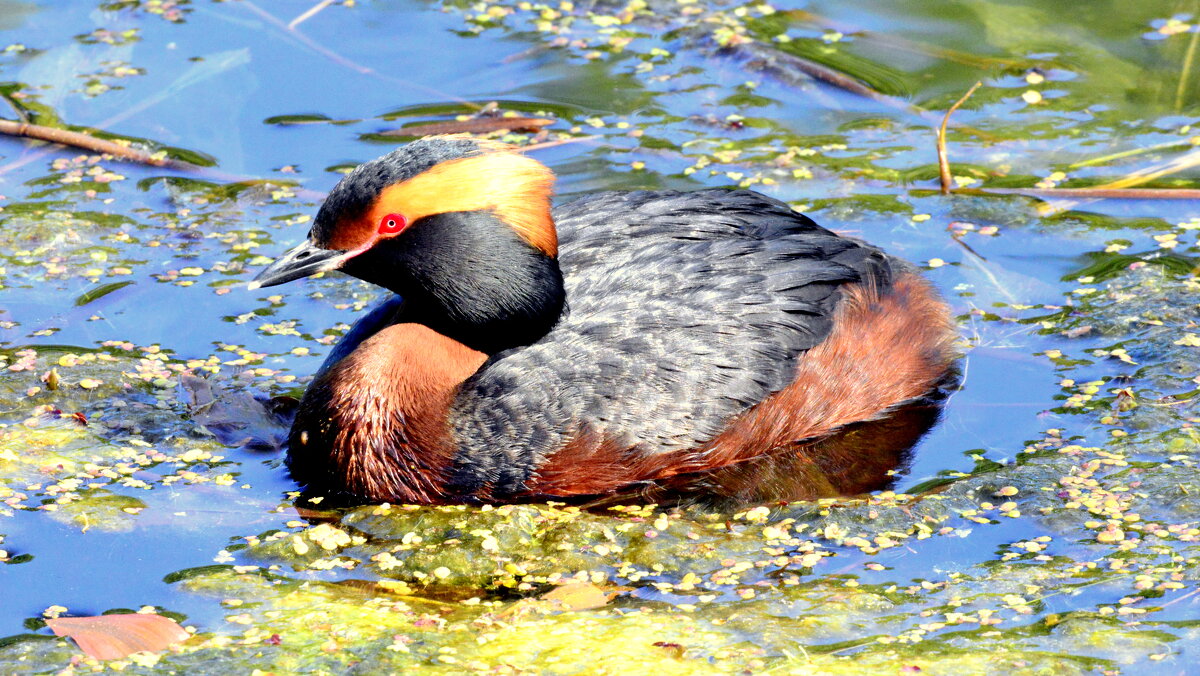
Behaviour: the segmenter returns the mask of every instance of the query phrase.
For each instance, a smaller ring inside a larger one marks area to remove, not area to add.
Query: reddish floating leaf
[[[382,136],[419,136],[461,133],[485,133],[502,130],[525,132],[534,132],[554,123],[553,119],[522,117],[482,117],[468,119],[428,123],[379,132]]]
[[[142,651],[159,652],[174,644],[188,639],[191,635],[175,621],[163,616],[151,614],[115,614],[110,615],[87,617],[68,617],[46,620],[46,624],[59,636],[65,636],[74,640],[82,651],[91,657],[104,660],[124,658],[133,653]]]

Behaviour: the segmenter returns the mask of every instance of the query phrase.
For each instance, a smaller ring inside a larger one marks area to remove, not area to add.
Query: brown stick
[[[171,158],[156,157],[151,153],[118,143],[94,137],[83,133],[49,127],[0,119],[0,135],[5,135],[40,140],[97,153],[106,154],[128,161],[156,167],[196,173],[211,179],[235,183],[271,183],[253,177],[241,176]],[[292,185],[292,189],[298,196],[315,199],[323,198],[325,194]]]
[[[987,262],[987,258],[977,252],[966,242],[962,238],[961,234],[952,234],[951,239],[961,246],[967,251],[979,259],[983,261]]]
[[[0,119],[0,134],[41,140],[109,155],[130,161],[157,167],[177,169],[197,169],[196,165],[168,158],[156,157],[150,153],[123,144],[94,137],[83,133],[21,122]]]
[[[945,137],[947,128],[951,116],[983,83],[977,81],[969,90],[948,109],[943,118],[937,133],[936,149],[939,169],[941,192],[944,196],[950,194],[952,177],[947,154]]]
[[[150,96],[124,108],[119,113],[91,126],[95,129],[108,129],[122,121],[134,116],[159,103],[169,97],[170,86]],[[0,166],[0,175],[6,174],[16,170],[30,163],[38,160],[55,151],[49,148],[27,153],[21,157]]]

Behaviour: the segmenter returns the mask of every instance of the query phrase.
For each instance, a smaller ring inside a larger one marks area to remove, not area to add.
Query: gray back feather
[[[707,190],[695,192],[600,193],[559,207],[554,213],[560,236],[560,262],[565,278],[568,312],[550,333],[536,343],[497,354],[464,384],[449,417],[460,449],[455,482],[467,491],[480,485],[519,486],[547,456],[584,431],[654,454],[696,447],[719,433],[734,417],[792,381],[798,357],[827,337],[841,285],[864,281],[886,289],[892,277],[892,260],[871,246],[833,234],[782,203],[750,191]]]

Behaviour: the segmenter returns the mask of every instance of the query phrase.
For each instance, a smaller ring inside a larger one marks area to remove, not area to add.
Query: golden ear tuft
[[[538,161],[514,151],[510,145],[489,141],[496,148],[480,155],[446,161],[408,180],[385,188],[367,216],[370,223],[376,223],[387,213],[401,213],[412,223],[426,216],[461,211],[492,211],[528,243],[551,256],[557,256],[557,237],[550,211],[550,200],[554,179],[553,173]]]

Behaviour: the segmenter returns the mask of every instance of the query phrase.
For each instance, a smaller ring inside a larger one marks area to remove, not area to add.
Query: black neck
[[[423,218],[397,237],[381,242],[370,250],[348,261],[341,269],[348,274],[389,289],[404,298],[403,320],[425,325],[472,348],[491,355],[509,348],[535,343],[555,325],[563,310],[565,299],[562,276],[556,259],[530,245],[489,212],[455,212]]]

